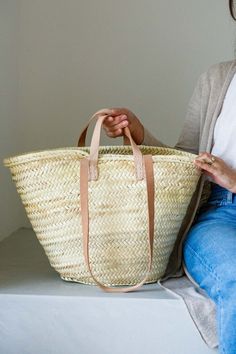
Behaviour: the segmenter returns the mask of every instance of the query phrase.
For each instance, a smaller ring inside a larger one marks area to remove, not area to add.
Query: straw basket
[[[156,282],[164,273],[179,230],[201,173],[194,167],[193,160],[197,155],[169,148],[144,146],[135,144],[127,127],[123,131],[132,144],[123,146],[99,146],[101,127],[106,115],[95,114],[90,121],[96,118],[96,122],[90,147],[84,147],[88,124],[81,134],[78,148],[65,148],[34,152],[5,159],[4,164],[10,168],[15,184],[33,228],[51,264],[64,280],[73,281],[88,284],[97,284],[106,291],[131,291],[146,283]],[[127,287],[113,287],[122,285]]]

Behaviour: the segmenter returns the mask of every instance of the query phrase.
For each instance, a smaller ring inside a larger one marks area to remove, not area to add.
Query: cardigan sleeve
[[[199,152],[200,129],[201,111],[202,84],[203,73],[199,78],[195,88],[188,105],[186,114],[182,130],[177,142],[175,146],[173,147],[165,144],[156,138],[149,132],[147,128],[144,128],[144,138],[142,144],[145,145],[166,147],[173,148],[196,154],[200,153]]]

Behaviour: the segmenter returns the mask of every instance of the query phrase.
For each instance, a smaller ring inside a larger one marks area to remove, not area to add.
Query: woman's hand
[[[213,180],[214,182],[230,191],[234,193],[236,193],[236,170],[227,165],[222,159],[218,157],[206,152],[201,152],[198,156],[194,161],[195,166],[196,166],[202,170],[205,174],[210,176]]]
[[[139,145],[142,144],[144,137],[144,127],[134,113],[129,110],[125,108],[113,108],[109,109],[100,110],[99,113],[100,114],[107,114],[107,118],[103,121],[103,127],[105,131],[107,136],[114,138],[119,137],[124,135],[123,130],[124,127],[128,126],[133,139],[134,139],[135,143]]]

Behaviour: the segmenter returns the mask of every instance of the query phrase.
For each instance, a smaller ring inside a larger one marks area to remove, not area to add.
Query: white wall
[[[21,145],[19,137],[17,133],[17,127],[20,122],[18,120],[19,116],[17,106],[18,84],[18,74],[17,61],[18,45],[17,38],[19,17],[17,0],[7,0],[5,1],[0,1],[0,239],[6,236],[25,222],[24,210],[23,210],[14,187],[12,183],[8,172],[2,163],[3,157],[15,154],[19,151]]]
[[[186,0],[167,2],[166,0],[101,0],[97,1],[61,0],[33,0],[2,1],[0,6],[7,9],[8,22],[1,10],[5,34],[3,46],[8,46],[5,59],[0,63],[0,70],[6,73],[3,80],[9,89],[8,95],[2,96],[1,120],[3,137],[1,155],[7,156],[13,153],[49,148],[75,145],[79,133],[87,118],[96,110],[105,107],[120,106],[127,107],[134,111],[159,139],[174,146],[181,129],[187,104],[199,74],[214,63],[234,59],[233,49],[236,24],[231,21],[228,11],[226,0]],[[29,225],[10,180],[10,176],[1,168],[1,187],[3,197],[0,201],[1,213],[1,238],[18,226]],[[17,3],[19,7],[19,15],[17,20]],[[107,144],[109,140],[104,138],[103,143]],[[17,49],[14,45],[17,36]],[[16,70],[16,53],[18,66]],[[119,143],[120,139],[112,142]]]

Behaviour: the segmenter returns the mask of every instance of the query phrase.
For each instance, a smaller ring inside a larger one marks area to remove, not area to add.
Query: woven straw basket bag
[[[51,264],[64,280],[73,281],[88,284],[98,284],[103,290],[111,292],[127,292],[136,289],[145,283],[155,282],[163,276],[181,224],[201,173],[194,166],[193,161],[196,155],[176,149],[136,145],[131,136],[128,127],[124,128],[125,139],[129,139],[131,145],[119,146],[99,146],[102,123],[107,116],[99,114],[100,110],[91,119],[79,138],[78,148],[67,148],[33,152],[5,159],[3,164],[10,168],[15,184],[33,228]],[[95,126],[90,147],[84,147],[87,129],[92,120],[96,120]]]

